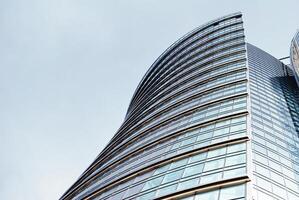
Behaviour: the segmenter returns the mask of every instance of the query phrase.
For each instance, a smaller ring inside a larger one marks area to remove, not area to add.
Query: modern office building
[[[299,86],[299,32],[298,30],[294,37],[291,43],[290,55],[291,65],[293,68],[293,69],[298,86]]]
[[[147,72],[136,89],[128,109],[124,122],[104,150],[60,199],[89,199],[110,200],[133,199],[143,200],[158,199],[213,200],[299,200],[299,194],[299,92],[294,78],[288,67],[272,56],[256,47],[245,42],[242,13],[235,13],[210,22],[188,33],[168,48],[154,63]]]

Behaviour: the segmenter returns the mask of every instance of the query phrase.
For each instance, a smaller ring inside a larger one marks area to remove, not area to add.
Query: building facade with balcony
[[[110,200],[133,199],[143,200],[156,199],[213,200],[274,200],[278,199],[299,200],[299,92],[294,77],[288,73],[288,68],[281,62],[272,56],[256,47],[245,42],[242,13],[235,13],[212,21],[188,33],[168,48],[153,64],[142,79],[133,96],[123,123],[110,142],[87,169],[60,199],[89,199]]]

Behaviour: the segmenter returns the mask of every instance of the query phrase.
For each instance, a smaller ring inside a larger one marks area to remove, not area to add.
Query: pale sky
[[[95,0],[0,0],[0,7],[0,129],[0,199],[25,200],[47,200],[58,199],[90,164],[107,143],[121,124],[134,91],[145,72],[158,56],[170,45],[185,33],[202,24],[224,15],[239,11],[243,12],[245,25],[246,41],[257,46],[279,58],[288,56],[291,39],[299,27],[299,0],[229,0],[223,1],[205,0],[109,0],[105,1]]]

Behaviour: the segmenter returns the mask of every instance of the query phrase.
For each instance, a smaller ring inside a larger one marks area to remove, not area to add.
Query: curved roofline
[[[163,60],[164,57],[173,50],[180,44],[185,40],[187,39],[199,31],[200,31],[205,28],[206,28],[216,22],[218,22],[230,18],[238,16],[242,16],[242,13],[240,12],[234,12],[236,13],[229,14],[218,18],[208,22],[192,30],[184,35],[179,39],[177,40],[162,53],[154,62],[146,72],[144,76],[142,78],[134,92],[127,110],[125,118],[127,118],[135,98],[140,89],[145,82],[145,79],[149,77],[150,74],[156,66],[156,64],[162,60]]]

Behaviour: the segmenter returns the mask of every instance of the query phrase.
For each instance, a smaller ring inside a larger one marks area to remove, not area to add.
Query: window
[[[215,182],[221,179],[221,175],[223,175],[219,172],[220,173],[215,173],[210,175],[204,176],[201,178],[200,183],[203,184],[212,183],[210,182]]]
[[[186,177],[201,173],[203,169],[203,164],[198,164],[190,167],[188,167],[185,169],[183,177]]]
[[[196,141],[196,137],[191,137],[193,138],[190,138],[182,142],[182,146],[194,143]]]
[[[155,195],[155,191],[151,192],[150,192],[143,195],[139,197],[138,196],[138,200],[143,200],[154,199]]]
[[[246,124],[239,124],[241,125],[237,125],[230,127],[230,132],[233,132],[242,130],[246,129]]]
[[[218,200],[218,198],[219,190],[216,190],[212,191],[199,194],[196,195],[195,200]]]
[[[281,176],[271,171],[270,173],[271,175],[271,179],[277,182],[278,183],[282,184],[283,186],[284,184],[284,178]]]
[[[178,188],[178,190],[181,190],[193,187],[197,185],[199,181],[199,178],[197,178],[189,180],[179,183]]]
[[[246,144],[244,143],[240,143],[242,144],[237,144],[230,146],[228,146],[228,148],[227,152],[230,153],[231,153],[244,150],[246,149]]]
[[[227,125],[230,123],[230,120],[226,120],[226,121],[217,122],[216,125],[216,127],[219,127]]]
[[[225,188],[222,188],[220,193],[220,197],[219,200],[228,200],[238,198],[244,197],[245,195],[245,185],[241,185],[237,186]]]
[[[212,138],[212,132],[207,132],[209,133],[202,134],[198,136],[197,141],[202,141],[206,139]]]
[[[269,191],[271,191],[271,183],[270,182],[258,177],[256,177],[257,185],[260,187]]]
[[[246,159],[246,158],[245,154],[241,154],[239,155],[228,157],[227,156],[226,161],[225,165],[227,166],[234,165],[238,164],[245,163]]]
[[[171,148],[171,150],[178,148],[180,146],[180,142],[176,142],[178,143],[173,144]]]
[[[217,160],[210,161],[206,163],[205,164],[204,171],[208,171],[218,169],[216,168],[220,168],[224,166],[224,159],[219,159]]]
[[[224,172],[223,178],[226,179],[232,178],[245,175],[246,171],[245,172],[245,168],[238,168],[236,169],[225,171]]]
[[[256,173],[257,172],[262,175],[268,178],[270,177],[269,170],[259,165],[255,165],[256,169]]]
[[[166,183],[180,179],[183,173],[183,169],[181,170],[177,170],[179,171],[172,172],[166,175],[165,176],[163,180],[163,183]]]
[[[170,164],[166,164],[168,165],[165,165],[161,167],[160,167],[157,169],[156,170],[154,174],[154,175],[166,172],[169,168],[170,166]]]
[[[200,154],[195,155],[191,157],[190,158],[189,163],[197,162],[205,159],[207,154],[208,153],[202,153]]]
[[[283,198],[285,198],[287,194],[286,195],[286,190],[280,187],[275,185],[276,184],[272,184],[273,192],[274,193],[278,195]]]
[[[188,158],[184,158],[186,159],[183,159],[173,162],[170,168],[170,169],[174,169],[185,165],[188,163]]]
[[[175,185],[172,185],[162,188],[158,190],[157,195],[160,196],[166,195],[176,191],[177,185],[178,184],[173,184]],[[152,199],[154,198],[149,198]]]
[[[229,133],[229,127],[221,129],[218,130],[215,130],[213,135],[214,137],[217,136],[227,134]]]
[[[162,182],[163,178],[163,176],[161,176],[156,178],[155,178],[149,181],[147,181],[142,191],[144,191],[151,188],[156,187]]]
[[[226,148],[218,148],[220,149],[210,150],[208,153],[208,158],[216,157],[222,155],[226,153]]]
[[[214,124],[210,125],[207,126],[203,127],[202,127],[200,132],[202,132],[213,129],[214,128]]]

